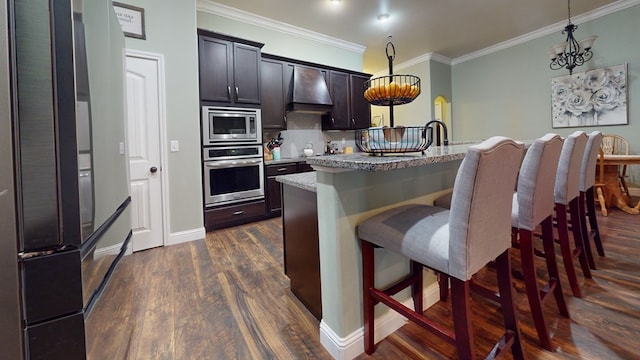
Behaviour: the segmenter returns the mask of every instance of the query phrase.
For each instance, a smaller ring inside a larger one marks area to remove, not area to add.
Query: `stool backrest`
[[[595,182],[596,165],[599,152],[603,137],[602,133],[598,131],[593,131],[588,135],[588,139],[585,150],[580,173],[580,191],[585,192],[590,188],[594,186]]]
[[[555,203],[567,205],[573,199],[579,196],[580,172],[585,149],[587,141],[587,135],[582,131],[577,131],[565,138],[561,153],[555,180],[554,195]]]
[[[548,174],[556,174],[563,144],[563,140],[559,135],[550,133],[534,141],[528,148],[520,169],[518,177],[517,194],[516,198],[518,208],[511,224],[518,228],[533,231],[544,219],[553,214],[554,208],[554,195],[555,177]]]
[[[470,147],[458,170],[454,185],[449,222],[449,274],[461,280],[468,280],[476,272],[511,246],[510,236],[512,195],[524,150],[524,145],[508,138],[496,136],[488,139],[480,144]]]

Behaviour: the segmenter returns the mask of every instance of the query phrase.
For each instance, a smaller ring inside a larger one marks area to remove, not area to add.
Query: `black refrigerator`
[[[86,359],[85,324],[116,266],[126,250],[131,236],[124,115],[124,39],[109,0],[4,0],[0,6],[0,188],[0,346],[3,359]]]

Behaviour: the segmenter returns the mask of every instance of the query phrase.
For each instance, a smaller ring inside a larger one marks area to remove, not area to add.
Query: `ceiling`
[[[385,47],[390,34],[396,50],[394,65],[430,53],[436,53],[452,60],[552,25],[557,24],[558,42],[564,41],[561,31],[567,20],[567,2],[560,0],[347,0],[335,4],[328,0],[214,0],[216,3],[367,47],[363,55],[363,71],[373,73],[385,70],[388,63],[385,53]],[[626,0],[574,0],[571,6],[571,18],[591,12],[604,6],[630,1]],[[378,22],[377,17],[385,12],[391,16],[385,23]],[[576,37],[580,39],[590,34],[582,35],[579,29]]]

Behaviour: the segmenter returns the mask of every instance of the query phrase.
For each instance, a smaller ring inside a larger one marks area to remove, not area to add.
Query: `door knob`
[[[158,168],[154,166],[150,168],[150,172],[152,173],[156,173],[158,169],[156,169]]]

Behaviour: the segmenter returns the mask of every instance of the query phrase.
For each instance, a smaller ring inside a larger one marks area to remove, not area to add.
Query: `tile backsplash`
[[[280,150],[282,158],[291,158],[295,159],[303,157],[303,150],[307,143],[312,143],[315,154],[324,154],[327,139],[335,144],[340,151],[345,147],[351,147],[357,152],[354,137],[355,135],[353,130],[339,131],[322,131],[321,120],[319,114],[304,113],[293,112],[287,114],[287,130],[279,132],[284,140]],[[266,144],[270,138],[277,138],[278,132],[271,132],[266,129],[263,135],[263,143]]]

